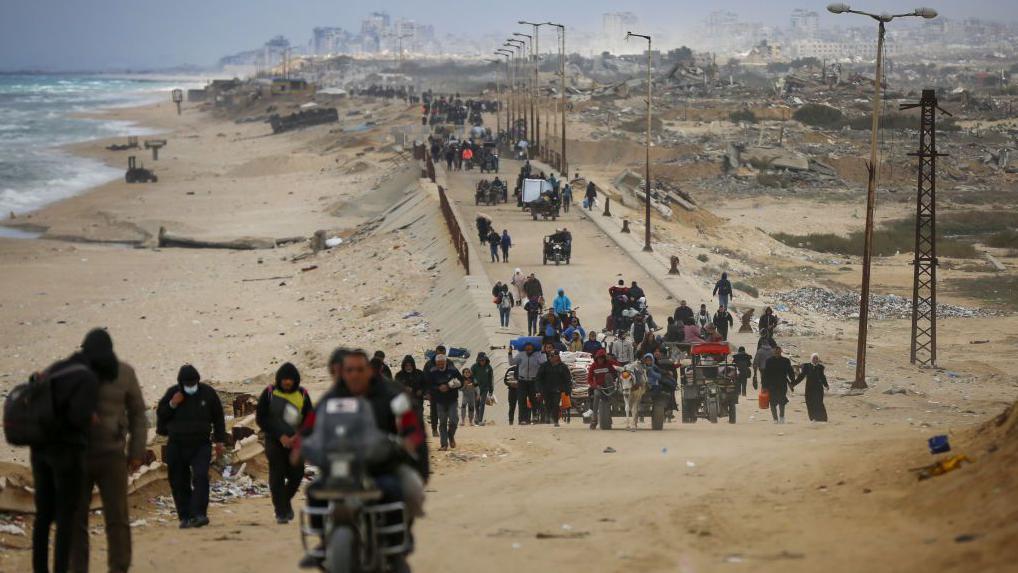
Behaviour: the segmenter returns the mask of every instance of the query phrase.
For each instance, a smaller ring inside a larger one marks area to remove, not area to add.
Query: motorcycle
[[[406,504],[400,499],[398,479],[379,470],[405,454],[395,439],[378,430],[369,404],[361,398],[332,398],[325,406],[312,434],[302,445],[302,452],[309,463],[318,467],[322,473],[320,479],[308,487],[308,504],[301,511],[300,534],[305,552],[317,560],[321,570],[330,573],[410,573],[405,559],[412,549],[409,514]]]

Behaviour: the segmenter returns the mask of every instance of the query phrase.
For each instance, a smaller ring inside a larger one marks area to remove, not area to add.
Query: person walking
[[[753,388],[758,389],[758,373],[762,373],[767,361],[773,354],[773,349],[776,344],[772,345],[763,341],[757,345],[758,347],[752,361],[752,368]]]
[[[438,437],[438,415],[436,402],[431,394],[431,389],[426,378],[428,374],[435,366],[434,357],[446,354],[446,347],[443,345],[437,345],[434,350],[433,357],[426,361],[422,370],[425,377],[425,395],[429,402],[429,422],[432,432],[432,437]]]
[[[512,241],[508,231],[504,229],[501,236],[500,240],[500,244],[502,256],[502,262],[506,263],[510,262],[508,260],[509,251],[512,246]]]
[[[425,390],[424,373],[416,367],[415,361],[412,355],[405,355],[401,364],[400,370],[395,376],[395,382],[399,383],[414,398],[414,407],[418,418],[422,424],[424,419],[423,404],[426,394]]]
[[[93,420],[97,410],[100,383],[109,383],[118,377],[119,363],[112,349],[112,343],[101,329],[88,332],[80,351],[63,360],[54,363],[41,373],[31,376],[34,383],[48,385],[53,419],[43,428],[48,437],[30,445],[30,461],[33,479],[35,515],[32,534],[32,569],[37,573],[49,571],[49,543],[51,525],[56,524],[53,557],[53,572],[64,573],[69,570],[72,546],[76,533],[75,521],[79,507],[82,502],[87,470],[86,454]]]
[[[524,299],[524,293],[523,288],[526,278],[523,274],[520,268],[516,268],[510,281],[516,292],[515,300],[517,306],[522,306]]]
[[[455,368],[448,364],[448,360],[446,354],[436,354],[434,366],[427,374],[428,388],[436,408],[440,441],[440,450],[445,451],[451,448],[456,449],[455,433],[459,422],[458,415],[458,401],[459,389],[463,384],[463,376]]]
[[[516,368],[516,373],[518,382],[517,395],[520,425],[527,425],[531,423],[532,405],[536,403],[536,378],[539,367],[546,361],[545,353],[537,352],[533,343],[527,342],[524,346],[524,350],[515,356],[512,363]]]
[[[540,304],[536,299],[530,298],[524,305],[524,309],[527,314],[527,324],[528,336],[536,336],[539,332],[539,320],[541,308]]]
[[[713,323],[713,320],[705,304],[701,304],[700,309],[695,318],[695,323],[700,329],[702,338],[706,338],[706,329],[708,325]]]
[[[477,397],[476,416],[474,421],[475,425],[480,426],[484,424],[484,414],[487,402],[492,397],[494,390],[494,373],[488,357],[485,352],[479,352],[474,363],[470,368],[477,387],[478,396]]]
[[[507,292],[505,292],[496,298],[496,305],[498,309],[500,318],[500,327],[507,328],[510,324],[510,315],[513,305],[513,300],[511,294]]]
[[[695,313],[687,304],[686,300],[681,300],[679,305],[674,312],[674,316],[675,322],[681,325],[685,325],[689,322],[695,322]]]
[[[741,396],[746,396],[748,381],[751,375],[753,357],[746,352],[745,347],[740,346],[736,354],[732,358],[733,362],[736,367],[737,373],[738,387],[741,391]]]
[[[616,361],[609,358],[605,350],[601,349],[595,353],[594,359],[588,367],[587,372],[588,395],[592,397],[589,408],[593,412],[590,423],[590,430],[596,430],[598,423],[601,394],[599,390],[607,384],[613,383],[617,376],[617,368],[621,365]]]
[[[792,387],[806,379],[805,398],[809,418],[811,422],[828,422],[828,417],[824,401],[824,391],[829,388],[824,366],[821,362],[818,354],[813,353],[810,362],[803,364],[800,369],[800,373]]]
[[[732,284],[728,278],[727,272],[723,272],[720,279],[716,283],[712,293],[712,297],[716,295],[719,299],[719,306],[727,308],[733,296],[733,291]]]
[[[265,435],[264,446],[269,472],[268,480],[276,522],[283,525],[294,519],[292,500],[298,491],[304,476],[304,460],[298,458],[294,464],[290,457],[294,438],[303,421],[313,410],[312,402],[306,390],[300,386],[301,378],[299,371],[293,364],[287,362],[280,366],[275,375],[275,383],[267,387],[259,397],[256,412],[256,423]]]
[[[782,355],[782,350],[780,346],[773,348],[773,355],[765,363],[763,373],[763,387],[770,393],[770,407],[774,423],[785,424],[785,406],[788,402],[787,391],[794,386],[795,375],[790,360]]]
[[[487,237],[487,243],[488,241],[491,257],[491,263],[499,262],[499,250],[501,243],[501,236],[492,228]]]
[[[473,426],[476,413],[477,391],[476,382],[473,376],[473,372],[471,368],[464,368],[461,372],[463,379],[462,387],[460,391],[460,414],[459,418],[464,425]]]
[[[773,337],[779,321],[772,308],[767,306],[758,321],[758,329],[760,332],[762,337],[765,332],[771,337]]]
[[[720,306],[713,318],[713,323],[718,333],[724,342],[728,340],[728,333],[731,326],[733,326],[734,322],[733,318],[725,306]]]
[[[567,213],[569,212],[573,197],[572,196],[572,190],[570,185],[567,182],[562,189],[561,196],[563,211]]]
[[[146,407],[141,389],[134,370],[128,363],[118,360],[117,375],[112,381],[100,381],[97,392],[96,420],[92,424],[89,434],[84,485],[75,518],[75,530],[71,552],[71,570],[77,573],[88,573],[89,537],[88,519],[93,487],[98,487],[102,504],[107,544],[107,570],[112,573],[125,573],[130,569],[132,558],[132,544],[127,493],[129,475],[140,468],[144,460],[147,437]],[[112,341],[107,331],[97,329],[87,336],[89,346],[98,345],[113,351]]]
[[[597,194],[597,190],[596,186],[593,181],[589,181],[586,188],[584,204],[588,211],[593,209],[596,202]]]
[[[391,369],[385,362],[386,355],[384,351],[380,350],[376,350],[373,354],[372,361],[378,361],[375,363],[380,363],[378,368],[379,372],[378,373],[389,380],[393,380],[393,375]]]
[[[214,447],[215,458],[221,458],[226,437],[224,412],[217,392],[210,385],[200,383],[200,374],[194,366],[186,364],[178,371],[177,384],[167,389],[157,407],[157,434],[168,437],[165,462],[171,489],[181,529],[204,527],[210,523],[207,514],[209,499],[209,469]]]
[[[538,301],[540,304],[543,296],[543,288],[541,282],[535,277],[534,273],[531,273],[525,281],[523,287],[525,297],[531,299]]]
[[[548,422],[553,422],[555,427],[559,427],[560,407],[563,394],[569,394],[572,386],[572,377],[569,367],[562,362],[558,351],[553,350],[546,353],[547,361],[540,365],[536,377],[537,386],[542,396]]]

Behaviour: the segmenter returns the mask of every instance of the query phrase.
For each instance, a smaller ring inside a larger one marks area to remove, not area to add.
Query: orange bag
[[[571,399],[568,393],[561,393],[561,408],[567,408],[565,409],[571,408]]]
[[[770,395],[768,389],[761,389],[758,395],[758,401],[760,409],[769,409]]]

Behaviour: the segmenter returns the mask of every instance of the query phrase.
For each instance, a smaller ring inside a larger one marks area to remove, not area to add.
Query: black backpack
[[[86,366],[79,364],[70,364],[54,372],[46,371],[41,374],[32,376],[28,382],[17,386],[9,393],[4,402],[4,417],[3,424],[6,441],[12,446],[39,446],[50,442],[56,421],[56,415],[51,383],[55,379],[76,372],[88,370]]]

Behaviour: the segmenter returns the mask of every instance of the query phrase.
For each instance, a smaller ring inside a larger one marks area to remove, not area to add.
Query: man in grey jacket
[[[87,471],[82,492],[83,498],[76,516],[76,524],[71,553],[71,570],[77,573],[88,572],[89,545],[88,513],[93,487],[98,486],[102,504],[107,540],[108,571],[112,573],[126,573],[131,566],[132,548],[127,493],[128,475],[140,467],[144,458],[147,439],[146,409],[141,389],[133,368],[120,360],[116,379],[111,382],[104,382],[99,385],[96,413],[90,433],[87,454]]]
[[[531,407],[536,401],[536,379],[539,368],[546,360],[544,353],[535,351],[533,343],[527,343],[524,347],[524,351],[516,355],[513,360],[513,364],[516,368],[518,383],[517,395],[520,425],[529,425],[531,421]]]

